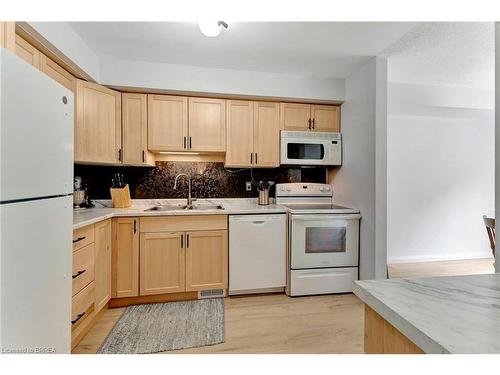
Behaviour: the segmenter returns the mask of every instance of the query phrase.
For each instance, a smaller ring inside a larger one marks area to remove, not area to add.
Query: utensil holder
[[[258,203],[260,205],[269,205],[269,190],[259,190],[259,194]]]
[[[131,207],[131,200],[129,186],[127,183],[123,188],[110,188],[110,190],[113,206],[115,208],[126,208]]]

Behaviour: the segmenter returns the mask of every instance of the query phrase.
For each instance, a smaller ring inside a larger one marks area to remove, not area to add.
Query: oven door
[[[290,240],[291,250],[291,269],[301,269],[331,267],[353,267],[358,266],[359,242],[359,214],[291,214],[291,236]]]
[[[283,137],[281,140],[281,164],[290,165],[327,165],[330,161],[329,153],[330,151],[328,142],[318,139],[309,139],[291,138]]]

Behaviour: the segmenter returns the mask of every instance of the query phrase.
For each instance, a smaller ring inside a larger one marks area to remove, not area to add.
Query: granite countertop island
[[[160,205],[178,205],[187,203],[185,199],[138,200],[132,200],[132,206],[129,208],[111,208],[111,201],[108,200],[95,202],[95,208],[91,208],[74,210],[73,219],[73,229],[77,229],[114,217],[147,216],[188,215],[211,215],[216,214],[220,215],[237,214],[262,214],[287,213],[286,207],[277,205],[272,202],[268,205],[258,205],[257,198],[235,198],[233,199],[200,199],[194,202],[194,206],[206,204],[220,205],[225,209],[221,210],[212,209],[192,210],[148,211],[148,209]]]
[[[500,353],[500,274],[494,274],[407,279],[355,281],[354,292],[361,300],[426,353]]]

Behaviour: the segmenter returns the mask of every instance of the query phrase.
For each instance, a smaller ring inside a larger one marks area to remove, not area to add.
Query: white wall
[[[223,94],[228,94],[323,100],[344,100],[344,80],[324,77],[309,77],[296,75],[209,68],[180,65],[134,61],[117,60],[113,58],[102,58],[101,62],[100,75],[102,84],[140,88],[151,88],[193,92],[211,92]]]
[[[61,52],[83,70],[96,81],[100,83],[100,59],[98,55],[92,51],[82,39],[74,30],[74,29],[65,22],[28,22],[29,25]]]
[[[388,263],[430,260],[461,259],[490,257],[491,253],[481,215],[493,216],[494,212],[494,129],[493,119],[477,118],[463,118],[390,115],[388,121],[388,190]]]
[[[386,100],[384,96],[384,88],[386,84],[385,73],[385,59],[373,58],[356,72],[346,79],[345,100],[342,109],[343,165],[335,174],[332,181],[334,188],[334,198],[336,203],[360,209],[362,216],[360,230],[360,279],[386,278],[385,245],[385,214],[383,209],[377,217],[376,202],[376,197],[380,198],[383,206],[385,183],[383,179],[384,169],[382,165],[377,171],[377,165],[385,160],[384,139],[376,140],[376,134],[379,130],[382,138],[384,133],[384,113],[377,115],[378,110],[384,112]],[[377,173],[382,173],[382,178],[377,181]],[[382,147],[377,154],[377,146]],[[377,235],[379,240],[377,245]]]
[[[108,86],[143,88],[189,92],[228,94],[241,95],[278,97],[282,98],[339,101],[344,101],[344,80],[326,77],[317,77],[261,72],[208,68],[180,65],[121,60],[96,54],[66,22],[29,22],[30,26],[82,69],[97,82]]]

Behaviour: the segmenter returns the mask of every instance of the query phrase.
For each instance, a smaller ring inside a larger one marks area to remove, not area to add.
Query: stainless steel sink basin
[[[191,210],[196,211],[201,210],[199,211],[206,210],[224,210],[224,207],[220,205],[212,204],[200,204],[198,205],[194,205],[191,207],[186,206],[188,205],[161,205],[155,206],[145,210],[146,211],[176,211]]]

